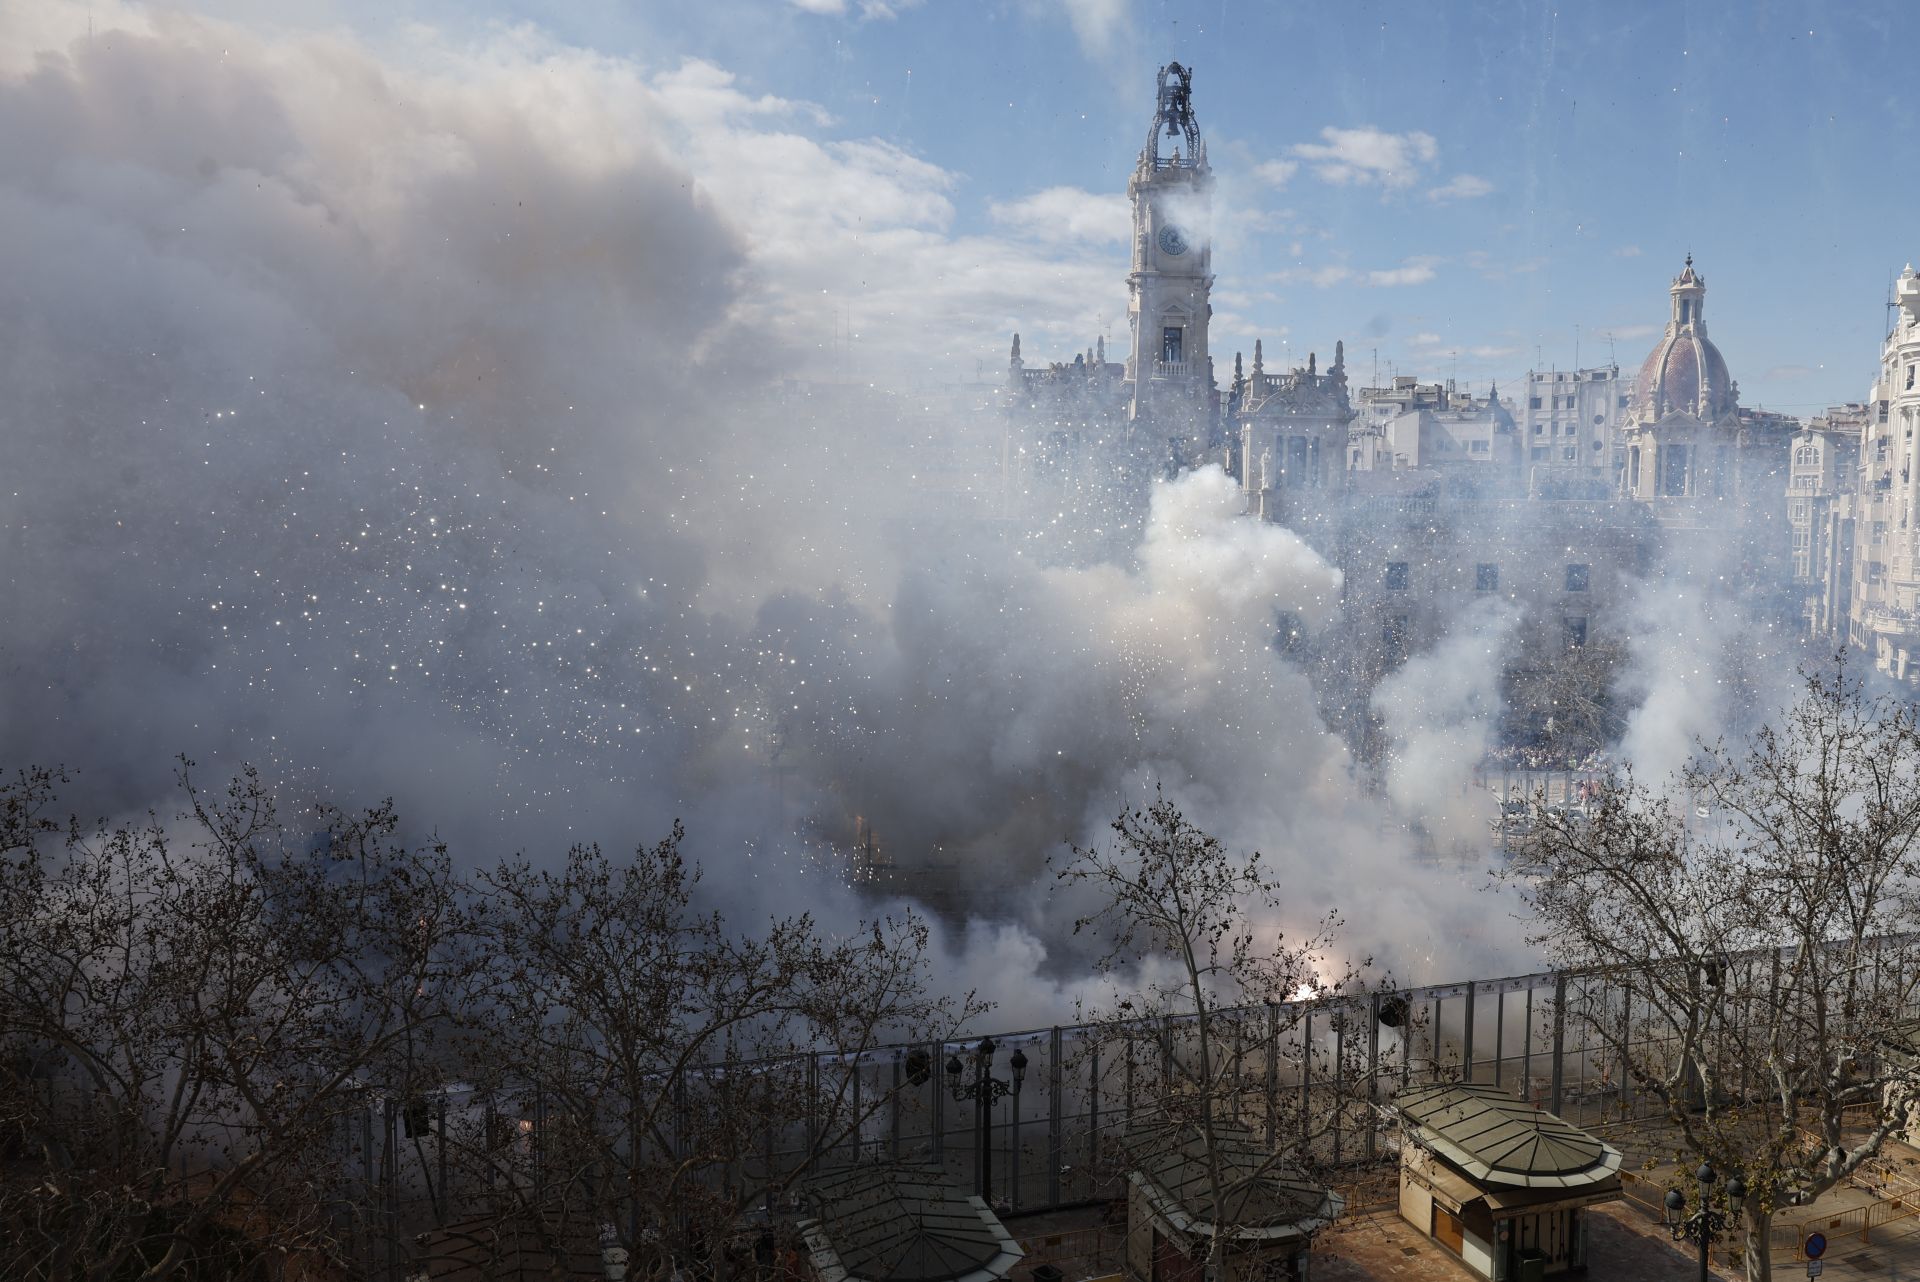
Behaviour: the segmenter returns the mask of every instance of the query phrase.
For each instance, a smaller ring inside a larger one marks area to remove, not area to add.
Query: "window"
[[[1670,443],[1661,447],[1660,466],[1660,494],[1666,497],[1683,497],[1689,493],[1689,479],[1688,446],[1677,443]]]
[[[1617,397],[1617,408],[1626,408],[1629,403],[1629,397],[1626,395],[1621,395]]]
[[[1282,611],[1277,617],[1277,629],[1274,642],[1275,648],[1285,653],[1292,653],[1298,649],[1304,637],[1304,630],[1300,618],[1292,613]]]
[[[1535,423],[1532,428],[1532,434],[1536,436],[1542,435],[1545,427],[1539,423]]]
[[[1532,461],[1544,461],[1548,455],[1549,451],[1548,447],[1541,446],[1533,448],[1530,456]]]
[[[1569,592],[1586,592],[1589,587],[1589,565],[1585,563],[1572,563],[1565,566],[1565,590]]]
[[[1584,616],[1570,616],[1564,619],[1564,636],[1566,648],[1572,649],[1584,646],[1587,639],[1588,619]]]
[[[1563,456],[1565,461],[1575,461],[1577,458],[1577,448],[1570,445],[1563,448]]]
[[[1532,409],[1538,409],[1542,408],[1542,397],[1535,396],[1530,398],[1529,405]]]
[[[1183,326],[1168,326],[1163,329],[1163,345],[1162,360],[1170,364],[1180,362],[1183,358]]]
[[[1382,640],[1383,658],[1387,664],[1397,664],[1404,655],[1406,650],[1409,620],[1407,614],[1396,614],[1387,617],[1382,626]]]
[[[1384,585],[1387,590],[1400,591],[1407,590],[1409,583],[1409,563],[1402,561],[1388,562],[1385,568]]]
[[[1485,440],[1477,439],[1470,442],[1470,452],[1475,453],[1486,453],[1490,452],[1490,443]]]
[[[1593,417],[1593,422],[1596,426],[1604,424],[1605,419],[1604,414],[1596,413]]]
[[[1910,363],[1906,366],[1905,373],[1905,388],[1910,390],[1915,386],[1916,364]]]
[[[1792,546],[1797,550],[1804,550],[1810,547],[1810,530],[1800,529],[1793,532]]]
[[[1497,591],[1499,586],[1499,568],[1497,563],[1480,563],[1476,565],[1475,589],[1479,592],[1488,592]]]
[[[429,1101],[422,1097],[414,1097],[406,1101],[402,1113],[404,1138],[414,1138],[426,1136],[433,1132],[432,1109]]]

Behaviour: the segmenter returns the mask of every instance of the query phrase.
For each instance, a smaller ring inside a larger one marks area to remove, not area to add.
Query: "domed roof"
[[[1733,412],[1737,396],[1725,361],[1716,346],[1707,338],[1702,312],[1706,281],[1694,271],[1690,255],[1683,271],[1670,288],[1674,309],[1665,333],[1643,363],[1634,385],[1633,415],[1646,423],[1672,413],[1690,413],[1711,422]]]
[[[1732,384],[1725,361],[1716,346],[1702,335],[1668,333],[1644,361],[1635,384],[1634,405],[1644,419],[1657,418],[1669,412],[1690,412],[1710,422],[1733,410]]]

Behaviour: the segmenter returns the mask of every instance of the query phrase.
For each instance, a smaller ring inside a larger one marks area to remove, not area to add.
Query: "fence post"
[[[1631,983],[1630,978],[1622,983],[1622,1035],[1619,1084],[1621,1109],[1620,1114],[1623,1120],[1627,1115],[1632,1101],[1632,1091],[1630,1066],[1631,1030]]]
[[[1266,1141],[1270,1147],[1277,1142],[1278,1043],[1278,1031],[1279,1015],[1277,1004],[1267,1003],[1268,1027],[1265,1074],[1266,1118]]]
[[[1092,1042],[1089,1063],[1089,1085],[1088,1171],[1091,1188],[1093,1175],[1097,1170],[1099,1146],[1100,1079],[1099,1044],[1097,1040]]]
[[[1378,1098],[1379,1032],[1380,1024],[1380,994],[1377,990],[1371,995],[1370,1003],[1367,1098],[1370,1105],[1376,1103]],[[1370,1160],[1376,1156],[1376,1138],[1377,1126],[1370,1111],[1366,1135],[1366,1157]]]
[[[1551,1082],[1551,1111],[1559,1115],[1563,1108],[1565,1011],[1567,984],[1567,975],[1558,971],[1555,975],[1555,995]]]
[[[1304,1012],[1301,1025],[1301,1062],[1300,1103],[1301,1114],[1297,1131],[1302,1139],[1310,1135],[1311,1099],[1310,1091],[1312,1044],[1312,1012],[1310,1008]]]
[[[1530,1099],[1533,1093],[1533,1085],[1531,1081],[1531,1054],[1533,1031],[1532,1020],[1533,986],[1530,982],[1526,990],[1524,1009],[1523,1066],[1523,1090]]]
[[[1464,1013],[1463,1040],[1463,1079],[1471,1084],[1475,1079],[1474,1056],[1474,1036],[1476,981],[1469,980],[1466,986]]]
[[[1049,1204],[1057,1204],[1060,1200],[1059,1170],[1061,1163],[1063,1141],[1061,1116],[1063,1105],[1064,1081],[1061,1059],[1063,1042],[1060,1026],[1054,1026],[1050,1029],[1048,1054],[1049,1064],[1049,1083],[1047,1161],[1047,1183]]]
[[[1505,999],[1508,994],[1504,988],[1495,989],[1496,1009],[1495,1044],[1493,1062],[1493,1084],[1497,1087],[1501,1086],[1503,1077],[1504,1009]]]
[[[946,1048],[944,1043],[930,1044],[931,1089],[929,1093],[932,1101],[931,1119],[932,1133],[932,1162],[939,1166],[944,1160],[944,1093],[940,1086],[944,1073],[942,1053]]]

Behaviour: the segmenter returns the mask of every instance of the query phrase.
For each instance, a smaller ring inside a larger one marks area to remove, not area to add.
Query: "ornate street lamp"
[[[1711,1203],[1712,1187],[1719,1177],[1710,1165],[1704,1161],[1695,1174],[1699,1190],[1699,1208],[1691,1215],[1686,1214],[1687,1199],[1679,1188],[1670,1189],[1665,1198],[1665,1220],[1674,1241],[1687,1240],[1697,1242],[1699,1249],[1699,1276],[1702,1282],[1709,1282],[1709,1257],[1711,1244],[1740,1222],[1747,1190],[1743,1180],[1737,1172],[1726,1184],[1725,1194],[1728,1210],[1715,1210]]]
[[[974,1054],[975,1076],[972,1083],[962,1082],[964,1067],[958,1055],[951,1056],[945,1066],[952,1096],[956,1102],[968,1099],[974,1100],[976,1116],[976,1163],[979,1196],[991,1206],[991,1155],[989,1133],[992,1104],[1009,1094],[1013,1096],[1016,1127],[1018,1118],[1018,1100],[1028,1062],[1023,1052],[1017,1048],[1009,1062],[1012,1073],[1011,1082],[991,1076],[992,1062],[996,1048],[992,1038],[981,1039]],[[1018,1156],[1016,1144],[1016,1180]]]

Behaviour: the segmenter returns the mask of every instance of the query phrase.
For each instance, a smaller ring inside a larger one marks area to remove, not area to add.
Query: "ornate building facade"
[[[1860,439],[1853,525],[1851,591],[1847,637],[1852,646],[1871,655],[1876,669],[1901,681],[1920,681],[1920,433],[1920,302],[1920,278],[1909,263],[1898,280],[1895,296],[1897,317],[1882,346],[1879,374],[1870,397],[1871,411]]]
[[[1507,694],[1524,734],[1556,734],[1571,689],[1599,684],[1620,650],[1615,620],[1632,585],[1664,564],[1699,579],[1703,590],[1737,592],[1771,610],[1773,593],[1792,617],[1785,471],[1794,421],[1741,408],[1728,364],[1706,334],[1706,283],[1689,258],[1669,289],[1669,322],[1629,386],[1617,366],[1530,376],[1518,418],[1491,386],[1483,397],[1406,376],[1380,388],[1350,389],[1342,342],[1324,368],[1311,353],[1304,366],[1270,371],[1258,341],[1250,365],[1236,352],[1225,397],[1216,390],[1211,312],[1213,174],[1193,107],[1191,70],[1175,62],[1159,70],[1153,122],[1127,183],[1132,215],[1126,352],[1111,360],[1103,340],[1065,361],[1029,368],[1016,335],[1008,369],[1010,437],[1052,485],[1035,505],[1052,530],[1098,527],[1101,555],[1131,551],[1153,478],[1214,462],[1239,481],[1249,513],[1291,527],[1344,575],[1339,617],[1318,637],[1277,618],[1274,642],[1307,664],[1331,695],[1328,714],[1364,751],[1376,740],[1370,690],[1402,660],[1435,644],[1468,612],[1491,619],[1496,604],[1519,620]],[[1061,518],[1099,502],[1094,522]],[[1606,711],[1587,701],[1597,739]]]

